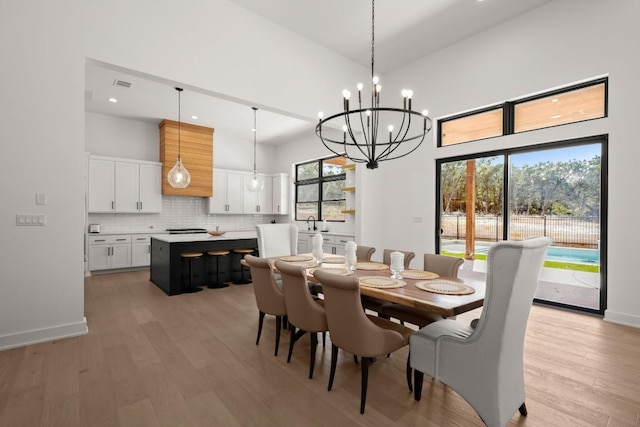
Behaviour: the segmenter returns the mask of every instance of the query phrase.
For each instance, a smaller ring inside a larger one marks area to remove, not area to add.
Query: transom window
[[[312,215],[316,220],[341,221],[345,220],[344,210],[346,205],[344,189],[345,183],[345,172],[342,166],[347,163],[345,157],[332,157],[298,164],[295,165],[296,181],[295,220],[304,221]]]
[[[438,125],[438,146],[444,146],[522,132],[606,117],[607,113],[607,91],[608,79],[604,78],[557,90],[545,92],[534,96],[506,102],[494,106],[449,117],[439,120]]]

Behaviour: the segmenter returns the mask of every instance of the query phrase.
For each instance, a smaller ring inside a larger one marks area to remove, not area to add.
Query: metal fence
[[[539,236],[546,236],[552,238],[554,246],[580,247],[597,249],[600,236],[600,224],[597,218],[561,216],[536,216],[514,215],[510,217],[509,230],[509,238],[519,240]],[[480,241],[496,242],[502,239],[504,225],[502,216],[488,215],[475,215],[475,240]],[[441,219],[442,239],[459,239],[466,238],[466,215],[442,215]]]

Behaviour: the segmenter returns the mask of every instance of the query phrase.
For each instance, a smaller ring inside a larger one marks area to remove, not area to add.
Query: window
[[[441,119],[438,123],[438,146],[444,146],[522,132],[606,117],[607,113],[607,91],[608,79],[604,78],[512,101],[505,102],[499,105]]]
[[[318,220],[337,221],[345,221],[344,211],[346,205],[344,192],[342,190],[345,185],[345,172],[342,167],[346,163],[346,159],[342,157],[333,157],[296,164],[296,205],[295,220],[304,221],[311,215]]]

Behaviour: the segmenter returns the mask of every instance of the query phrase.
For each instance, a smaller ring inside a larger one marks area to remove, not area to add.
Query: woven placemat
[[[359,282],[361,286],[364,286],[376,288],[382,288],[387,289],[394,288],[398,288],[406,286],[406,282],[402,280],[395,279],[387,277],[375,276],[365,276],[359,278]]]
[[[424,281],[418,282],[414,285],[418,288],[425,291],[441,294],[452,295],[465,295],[474,293],[475,289],[469,286],[456,282],[445,280],[432,280],[428,281]]]
[[[322,261],[323,263],[332,264],[343,264],[347,261],[345,257],[337,256],[331,256],[329,257],[323,257]]]
[[[427,271],[419,270],[409,270],[405,270],[400,274],[405,278],[421,280],[426,280],[435,279],[439,277],[439,275],[435,273]]]
[[[320,270],[335,274],[346,276],[354,275],[354,271],[344,269],[334,268],[310,268],[306,270],[308,274],[313,274],[316,270]]]
[[[278,258],[281,260],[287,262],[301,262],[314,260],[312,256],[300,255],[292,255],[290,256],[285,256]]]
[[[384,270],[390,268],[385,264],[373,262],[357,262],[355,266],[357,270],[368,270],[372,271],[377,270]]]

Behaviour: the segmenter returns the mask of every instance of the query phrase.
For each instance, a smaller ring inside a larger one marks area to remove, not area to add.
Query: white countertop
[[[332,232],[330,231],[326,232],[318,230],[315,231],[311,230],[301,230],[300,229],[299,234],[310,234],[314,235],[318,233],[322,235],[326,235],[343,236],[353,237],[354,235],[353,233],[345,232]]]
[[[230,231],[221,236],[212,236],[207,233],[179,234],[151,234],[151,238],[170,243],[192,242],[207,241],[232,240],[245,239],[253,239],[257,238],[257,233],[254,231]]]

